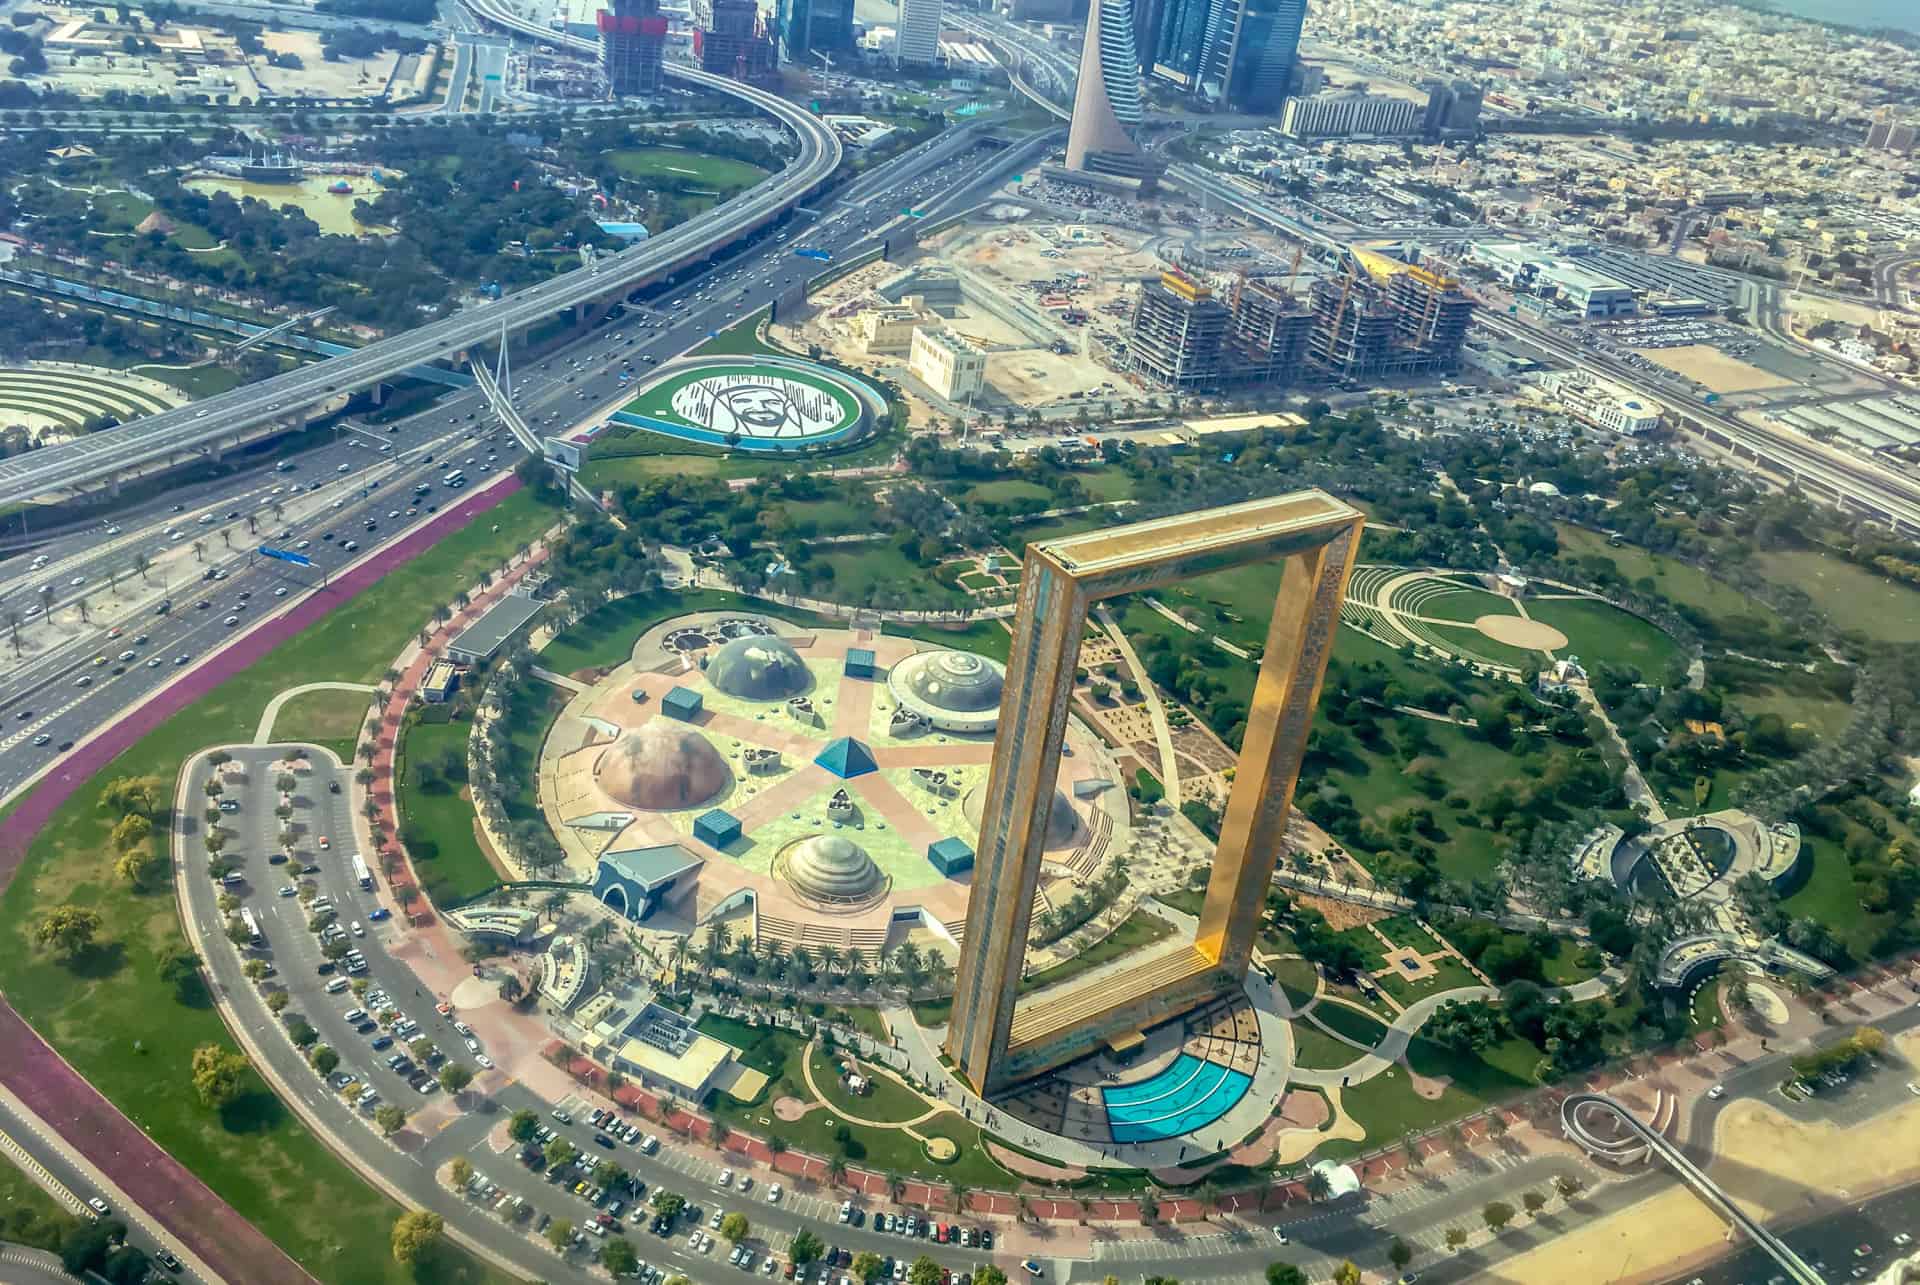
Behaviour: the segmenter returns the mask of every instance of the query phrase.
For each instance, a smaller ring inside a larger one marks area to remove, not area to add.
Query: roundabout
[[[805,450],[845,442],[861,435],[886,412],[885,395],[864,380],[818,363],[774,355],[698,358],[671,366],[641,384],[635,397],[609,418],[613,423],[650,430],[687,441],[753,451]]]

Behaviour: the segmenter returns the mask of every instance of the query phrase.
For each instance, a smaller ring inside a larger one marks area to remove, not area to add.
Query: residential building
[[[896,43],[896,59],[900,64],[917,65],[933,65],[939,60],[939,39],[943,15],[942,0],[900,0],[900,19]]]
[[[1066,170],[1119,176],[1131,180],[1150,180],[1158,171],[1136,141],[1135,133],[1142,121],[1140,77],[1133,35],[1131,0],[1099,0],[1089,10],[1066,152]]]
[[[1437,138],[1444,133],[1476,132],[1483,103],[1483,92],[1477,85],[1465,80],[1455,80],[1449,83],[1436,80],[1427,83],[1428,101],[1422,120],[1421,133],[1428,138]]]
[[[1565,371],[1546,375],[1538,381],[1542,392],[1583,422],[1623,435],[1640,435],[1656,431],[1662,422],[1660,410],[1623,387],[1578,371]]]
[[[668,18],[659,12],[658,0],[610,0],[610,6],[597,11],[596,22],[600,44],[601,63],[611,93],[616,96],[650,95],[659,92],[662,75],[662,57],[668,33]]]
[[[1425,108],[1409,100],[1357,92],[1343,92],[1287,99],[1282,112],[1281,131],[1292,137],[1305,139],[1345,137],[1359,135],[1382,137],[1413,135],[1420,131]]]
[[[908,369],[910,373],[949,402],[968,403],[985,389],[986,355],[958,334],[932,326],[922,326],[913,331]]]

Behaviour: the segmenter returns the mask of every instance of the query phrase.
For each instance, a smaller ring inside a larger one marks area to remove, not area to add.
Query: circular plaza
[[[639,637],[628,661],[576,692],[549,732],[540,755],[539,796],[543,814],[566,853],[568,876],[595,885],[596,896],[629,917],[688,928],[721,915],[751,917],[735,929],[796,944],[875,950],[922,931],[922,945],[951,951],[964,930],[983,787],[988,775],[999,703],[1000,664],[995,659],[918,640],[834,628],[805,628],[760,613],[699,613],[660,622]],[[1040,897],[1065,896],[1096,878],[1124,847],[1131,823],[1117,764],[1095,734],[1075,721],[1062,758]]]
[[[863,434],[886,409],[885,395],[861,378],[818,363],[770,354],[757,356],[698,358],[670,366],[639,385],[635,397],[611,417],[613,422],[647,429],[689,441],[753,451],[790,451],[842,444]]]

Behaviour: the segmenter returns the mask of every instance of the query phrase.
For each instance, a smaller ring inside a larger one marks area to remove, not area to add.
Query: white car
[[[782,1185],[776,1182],[769,1185],[766,1194],[766,1202],[772,1204],[778,1204],[782,1196]]]
[[[733,1184],[735,1175],[731,1169],[727,1169],[722,1172],[718,1181],[718,1185],[723,1188],[730,1188]]]
[[[274,594],[275,597],[283,597],[287,596],[289,591],[286,586],[280,586],[275,589]]]
[[[1712,1100],[1719,1100],[1725,1096],[1726,1090],[1724,1085],[1716,1084],[1708,1091],[1708,1097]]]
[[[87,1198],[87,1205],[98,1215],[104,1217],[110,1213],[110,1209],[106,1202],[97,1196]]]
[[[484,1069],[494,1069],[494,1063],[485,1053],[476,1053],[474,1059],[477,1064]]]

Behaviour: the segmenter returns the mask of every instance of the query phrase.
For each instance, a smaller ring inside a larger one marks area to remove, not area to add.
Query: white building
[[[896,56],[899,63],[927,65],[937,63],[939,55],[939,37],[942,25],[943,8],[942,0],[900,0],[900,19],[896,40]]]
[[[1625,388],[1577,371],[1565,371],[1545,376],[1539,384],[1543,393],[1583,422],[1623,435],[1640,435],[1656,430],[1662,421],[1659,409]]]
[[[961,337],[945,330],[923,325],[912,332],[908,371],[939,395],[950,402],[967,402],[984,390],[986,361],[985,354]]]
[[[1355,135],[1386,136],[1411,135],[1419,132],[1423,106],[1401,99],[1358,92],[1347,92],[1290,98],[1285,101],[1281,125],[1282,133],[1295,138],[1325,138]]]

